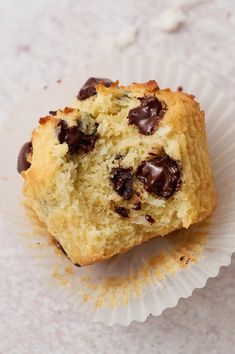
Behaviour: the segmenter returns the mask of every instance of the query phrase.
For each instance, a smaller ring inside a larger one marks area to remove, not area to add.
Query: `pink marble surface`
[[[132,0],[106,1],[84,0],[32,0],[10,1],[0,0],[0,55],[1,59],[0,72],[0,121],[6,117],[13,103],[18,101],[35,90],[72,72],[80,70],[85,65],[101,58],[113,50],[106,45],[131,25],[137,27],[139,32],[135,42],[129,46],[119,49],[124,55],[132,53],[139,54],[153,51],[163,56],[179,60],[208,78],[221,89],[226,90],[229,99],[235,99],[235,19],[234,0],[222,0],[208,1],[186,10],[186,22],[177,32],[171,33],[162,32],[155,26],[161,13],[172,5],[176,6],[180,1],[170,1]],[[56,303],[52,294],[47,294],[45,285],[35,278],[32,269],[25,269],[23,260],[25,252],[20,243],[16,245],[10,238],[6,239],[1,233],[0,266],[0,354],[34,354],[113,353],[161,353],[165,354],[204,353],[230,354],[235,352],[235,308],[234,304],[235,288],[235,257],[228,269],[222,269],[218,278],[209,280],[205,289],[195,291],[192,297],[181,301],[176,308],[167,310],[158,318],[151,317],[144,323],[133,323],[127,329],[117,326],[107,328],[100,324],[93,324],[69,308],[69,303]]]

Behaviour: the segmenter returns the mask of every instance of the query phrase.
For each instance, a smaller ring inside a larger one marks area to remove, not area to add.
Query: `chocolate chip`
[[[177,191],[178,191],[182,183],[181,178],[181,169],[178,163],[165,154],[161,154],[150,160],[141,162],[137,170],[136,175],[144,185],[147,191],[152,192],[159,196],[167,199],[171,196]]]
[[[77,263],[73,263],[73,265],[77,267],[81,267],[81,265]]]
[[[59,124],[57,125],[60,127],[60,131],[58,135],[58,139],[61,144],[65,142],[68,144],[70,153],[76,153],[80,151],[87,153],[91,151],[95,146],[96,141],[99,135],[94,132],[95,133],[88,135],[84,134],[80,129],[78,125],[73,126],[69,127],[65,120],[60,120]]]
[[[151,216],[147,214],[146,216],[145,214],[145,218],[149,223],[153,224],[155,221]]]
[[[86,81],[80,90],[77,96],[78,99],[80,100],[84,100],[94,95],[96,95],[97,91],[95,86],[100,83],[102,83],[104,86],[109,87],[111,86],[112,82],[110,79],[104,78],[99,78],[91,77]]]
[[[115,168],[112,168],[110,175],[110,179],[113,185],[113,189],[121,196],[125,199],[127,200],[131,198],[133,194],[133,179],[132,168],[126,168],[119,167]]]
[[[49,110],[49,114],[53,116],[55,116],[57,113],[57,111],[55,111],[51,110],[50,112]]]
[[[129,124],[133,124],[136,125],[140,133],[146,135],[150,135],[154,133],[160,120],[161,120],[165,111],[164,111],[162,103],[154,96],[147,96],[139,99],[141,103],[141,105],[140,106],[130,110],[129,115],[128,113]]]
[[[135,203],[134,204],[132,208],[134,210],[141,210],[141,203],[142,202],[138,201]]]
[[[128,217],[129,215],[129,211],[130,213],[129,209],[128,209],[124,207],[115,207],[114,211],[118,214],[122,216],[123,217]]]
[[[27,170],[31,165],[31,163],[27,160],[28,156],[32,151],[32,143],[30,142],[26,142],[22,147],[20,151],[18,156],[17,169],[18,173],[20,173],[23,171]]]
[[[183,92],[183,87],[181,86],[180,85],[177,89],[177,91],[181,92],[182,90]]]

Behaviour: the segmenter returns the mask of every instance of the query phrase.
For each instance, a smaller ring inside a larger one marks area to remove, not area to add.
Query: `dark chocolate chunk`
[[[129,123],[129,124],[133,124],[136,125],[140,133],[146,135],[150,135],[154,133],[157,127],[165,112],[163,109],[163,106],[161,102],[154,96],[145,96],[147,97],[139,98],[141,105],[140,106],[130,110],[128,115]]]
[[[136,175],[144,185],[147,191],[152,192],[159,196],[167,199],[173,195],[177,191],[178,191],[182,183],[181,178],[181,169],[178,163],[165,154],[161,154],[150,160],[141,162],[137,170]]]
[[[151,216],[147,214],[146,216],[145,214],[145,218],[149,223],[153,224],[155,221]]]
[[[69,127],[65,120],[60,120],[58,126],[60,126],[60,131],[58,135],[58,139],[61,144],[65,142],[68,144],[70,153],[76,153],[80,151],[87,153],[91,151],[95,146],[96,141],[98,137],[98,135],[95,131],[93,134],[87,135],[83,133],[80,129],[78,125],[73,126]]]
[[[110,79],[104,78],[99,78],[91,77],[86,81],[80,90],[77,96],[78,99],[80,100],[84,100],[94,95],[96,95],[97,91],[95,86],[100,83],[107,87],[111,86],[112,82]]]
[[[17,169],[18,173],[20,173],[23,171],[27,170],[31,165],[31,163],[27,160],[28,156],[32,151],[32,143],[30,142],[26,142],[22,147],[20,151],[18,156]]]
[[[129,211],[130,213],[129,209],[128,209],[124,207],[115,207],[114,211],[118,214],[122,216],[123,217],[128,217],[129,215]]]
[[[73,263],[73,265],[77,267],[81,267],[81,265],[77,263]]]
[[[113,189],[121,196],[125,199],[127,200],[131,198],[133,194],[133,179],[132,168],[128,168],[116,167],[117,168],[112,168],[110,175],[110,179],[113,185]]]
[[[49,110],[49,114],[53,116],[55,116],[57,113],[57,111],[55,111],[51,110],[50,112]]]
[[[182,90],[183,92],[183,87],[182,86],[178,86],[177,91],[181,92]]]
[[[141,203],[142,202],[138,201],[135,203],[134,204],[132,208],[134,210],[141,210]]]

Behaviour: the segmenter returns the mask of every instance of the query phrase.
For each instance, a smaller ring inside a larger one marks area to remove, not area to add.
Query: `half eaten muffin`
[[[134,84],[127,86],[121,86],[116,82],[106,79],[91,78],[82,87],[72,108],[65,108],[40,119],[39,126],[32,134],[31,142],[24,145],[18,159],[18,170],[24,178],[23,192],[27,203],[46,226],[51,235],[55,237],[73,263],[86,265],[108,259],[146,241],[154,236],[163,236],[179,228],[188,228],[191,224],[201,221],[212,213],[216,204],[216,195],[211,171],[206,139],[204,115],[194,97],[185,93],[159,89],[156,81],[150,81],[144,84]]]

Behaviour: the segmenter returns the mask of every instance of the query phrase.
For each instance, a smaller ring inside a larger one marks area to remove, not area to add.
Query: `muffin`
[[[108,259],[146,241],[151,238],[165,235],[179,228],[188,228],[191,224],[201,221],[212,213],[216,204],[216,196],[207,148],[204,115],[193,96],[182,92],[173,92],[168,89],[160,90],[156,82],[152,81],[142,84],[135,83],[128,86],[120,86],[118,82],[103,78],[90,78],[81,89],[72,107],[66,107],[39,119],[39,126],[32,134],[31,141],[22,147],[18,160],[18,170],[24,178],[23,192],[27,204],[45,225],[50,233],[59,243],[74,264],[86,265]]]

